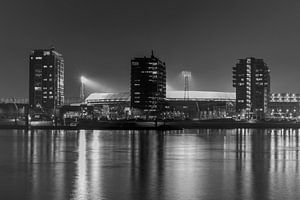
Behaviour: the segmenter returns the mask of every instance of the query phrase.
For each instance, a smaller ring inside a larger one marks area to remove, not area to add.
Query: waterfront
[[[32,131],[16,130],[0,130],[0,196],[4,199],[75,199],[164,199],[168,200],[201,199],[300,199],[299,149],[300,129],[201,129],[199,130],[144,131],[114,131],[110,130],[84,131],[71,130],[67,131],[36,130]]]

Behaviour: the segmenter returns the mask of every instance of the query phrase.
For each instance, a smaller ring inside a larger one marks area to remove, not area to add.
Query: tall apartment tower
[[[43,49],[33,50],[30,55],[29,60],[29,104],[30,108],[34,110],[38,110],[44,112],[52,112],[59,107],[63,105],[64,101],[64,62],[63,58],[61,54],[54,50],[54,47],[49,49]]]
[[[131,106],[133,109],[141,111],[145,116],[150,117],[157,117],[162,110],[164,109],[164,105],[166,96],[166,64],[154,56],[152,51],[151,57],[135,58],[131,61]]]
[[[270,96],[270,71],[266,63],[262,59],[258,59],[251,57],[243,59],[239,59],[235,67],[233,67],[233,85],[236,89],[236,112],[243,118],[249,119],[253,118],[258,119],[263,119],[266,115],[268,111],[268,107]]]

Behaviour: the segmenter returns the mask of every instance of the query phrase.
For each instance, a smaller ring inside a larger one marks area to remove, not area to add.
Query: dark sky
[[[300,0],[276,0],[199,0],[195,1],[187,0],[132,0],[83,0],[79,1],[75,0],[2,0],[0,7],[0,97],[28,97],[28,57],[31,50],[39,48],[47,48],[54,45],[59,52],[63,54],[65,61],[65,84],[66,96],[79,96],[79,76],[82,74],[117,91],[129,91],[130,62],[131,58],[150,54],[151,50],[167,64],[167,80],[176,89],[183,89],[183,84],[178,75],[181,70],[187,69],[192,71],[193,78],[192,89],[197,90],[234,91],[232,87],[232,68],[235,64],[237,59],[252,56],[264,59],[271,69],[271,91],[276,92],[300,92],[299,76],[300,48]]]

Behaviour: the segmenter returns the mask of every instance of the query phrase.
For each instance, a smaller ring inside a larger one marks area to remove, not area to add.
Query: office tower
[[[50,49],[43,49],[33,50],[30,55],[29,62],[29,66],[30,70],[29,75],[29,104],[31,109],[38,111],[49,113],[53,112],[54,110],[63,105],[64,101],[64,61],[62,55],[60,54],[52,48]]]
[[[268,107],[270,96],[270,71],[263,59],[258,59],[251,57],[243,59],[239,59],[239,60],[235,67],[233,67],[233,85],[236,89],[236,111],[238,115],[242,118],[250,119],[251,118],[259,119],[263,119],[266,115],[268,111]]]
[[[166,68],[165,63],[160,60],[154,56],[152,51],[151,57],[135,58],[131,61],[131,106],[135,111],[139,111],[148,118],[156,118],[159,114],[164,108],[164,104],[166,96]]]

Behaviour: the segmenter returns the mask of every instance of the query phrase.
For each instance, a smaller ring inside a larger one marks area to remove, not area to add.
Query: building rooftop
[[[188,96],[189,96],[189,100],[213,100],[230,101],[235,100],[236,96],[235,92],[225,92],[207,91],[189,91]],[[184,91],[167,91],[166,97],[170,100],[180,100],[184,99]]]
[[[88,103],[94,103],[108,101],[130,101],[130,93],[128,92],[124,92],[120,93],[93,93],[88,96],[85,101]]]
[[[194,101],[198,100],[199,101],[231,101],[235,100],[235,92],[224,92],[204,91],[189,91],[189,100]],[[123,92],[121,93],[93,93],[89,95],[86,99],[87,104],[88,103],[93,103],[111,101],[109,102],[118,101],[130,101],[130,93],[128,92]],[[184,100],[184,91],[167,91],[166,96],[167,100],[172,100],[179,101]]]

